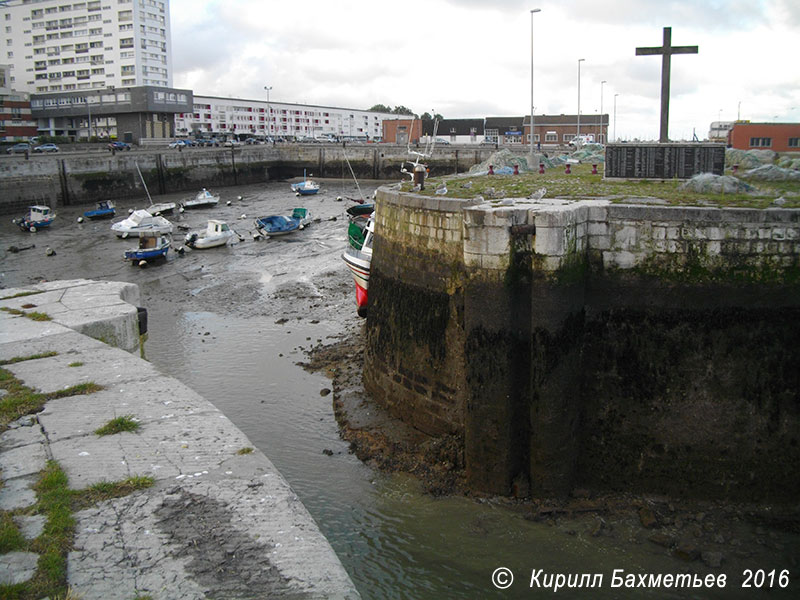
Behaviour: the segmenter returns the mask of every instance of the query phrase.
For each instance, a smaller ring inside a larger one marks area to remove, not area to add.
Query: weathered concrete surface
[[[179,382],[161,374],[145,360],[71,330],[56,321],[37,322],[2,311],[0,315],[0,359],[29,356],[46,351],[58,352],[56,356],[23,361],[5,366],[27,386],[44,393],[91,381],[104,387],[97,393],[51,400],[37,416],[21,419],[0,436],[0,469],[3,479],[0,507],[6,510],[32,505],[36,499],[31,488],[47,459],[56,460],[68,475],[70,486],[78,490],[101,481],[118,481],[134,475],[154,477],[155,486],[77,513],[74,547],[68,558],[68,584],[83,600],[149,596],[158,599],[243,598],[358,598],[359,594],[317,525],[275,467],[213,404]],[[75,297],[78,288],[89,303],[110,293],[110,284],[72,281],[35,286],[45,293],[9,299],[20,290],[4,290],[0,306],[18,307],[33,302],[41,312],[58,306],[59,321],[90,327],[90,314]],[[99,437],[93,431],[113,418],[129,414],[141,424],[138,432]],[[0,559],[0,582],[18,581],[28,555]],[[131,306],[121,301],[116,309],[118,319],[127,320]],[[119,287],[120,294],[133,299],[136,285]],[[112,320],[106,302],[99,303],[104,321]],[[81,316],[70,319],[70,308]],[[246,447],[253,452],[239,454]]]

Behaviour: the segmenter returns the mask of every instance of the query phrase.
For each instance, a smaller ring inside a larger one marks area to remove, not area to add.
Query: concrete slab
[[[37,515],[33,516],[18,516],[13,518],[14,521],[23,537],[27,540],[33,540],[39,537],[43,532],[46,521],[46,517],[43,515]]]
[[[0,313],[0,360],[9,360],[13,358],[31,356],[48,352],[55,352],[62,355],[69,353],[73,354],[91,349],[108,347],[104,343],[58,325],[58,332],[53,332],[45,336],[30,338],[24,338],[25,333],[21,332],[11,341],[5,341],[6,335],[13,334],[5,326],[9,324],[2,320],[2,313]],[[34,323],[28,319],[17,319],[21,321],[27,321]]]
[[[0,585],[13,585],[23,583],[31,579],[36,572],[39,555],[34,553],[26,552],[13,552],[0,555]]]
[[[38,478],[30,476],[28,477],[22,477],[5,481],[0,489],[0,510],[9,511],[30,507],[37,503],[37,499],[33,487]]]
[[[31,425],[26,427],[19,427],[5,431],[0,436],[0,452],[14,448],[47,442],[38,424],[35,420],[30,420]]]
[[[39,444],[27,445],[6,450],[0,451],[0,473],[5,481],[20,477],[36,475],[43,470],[46,464],[47,456],[43,445]]]
[[[79,352],[72,352],[51,357],[21,362],[4,367],[28,386],[44,393],[54,392],[79,384],[91,382],[104,386],[118,385],[126,382],[144,380],[161,376],[159,372],[152,364],[142,360],[131,360],[131,355],[122,350],[101,344],[101,346]]]

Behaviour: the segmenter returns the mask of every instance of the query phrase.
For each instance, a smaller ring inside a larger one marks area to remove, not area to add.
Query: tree
[[[391,113],[393,112],[391,108],[385,105],[381,104],[377,104],[368,109],[370,111],[378,112]]]
[[[395,114],[414,116],[416,117],[415,113],[408,108],[401,105],[397,105],[391,112]]]
[[[421,120],[433,120],[433,118],[430,113],[429,114],[426,110],[421,116]]]

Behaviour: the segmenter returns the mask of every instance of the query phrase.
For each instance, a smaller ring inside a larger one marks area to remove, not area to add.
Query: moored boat
[[[195,232],[191,232],[186,235],[185,240],[186,245],[191,248],[202,249],[226,245],[233,237],[235,233],[226,222],[219,220],[208,220],[206,231]]]
[[[312,223],[312,219],[311,214],[309,210],[305,208],[298,207],[294,208],[292,214],[290,218],[297,221],[299,226],[299,229],[303,229]]]
[[[110,218],[116,215],[115,206],[113,201],[107,200],[96,202],[96,208],[92,210],[86,211],[83,213],[86,218],[94,220],[95,219]]]
[[[306,177],[306,173],[304,169],[304,181],[290,185],[291,189],[296,192],[297,195],[309,195],[316,194],[320,188],[319,184],[311,179]]]
[[[162,257],[166,258],[167,253],[171,244],[170,236],[155,232],[144,232],[139,235],[139,243],[137,248],[132,248],[124,253],[124,259],[132,261],[133,264],[138,264],[142,267],[147,262]]]
[[[213,206],[218,205],[221,196],[213,194],[204,187],[200,192],[198,192],[194,198],[183,203],[182,208],[186,209]]]
[[[159,203],[151,204],[146,210],[152,215],[171,214],[177,207],[176,203],[172,202],[166,202],[164,203]]]
[[[369,282],[372,253],[372,240],[374,232],[374,218],[370,216],[365,227],[365,237],[360,249],[352,246],[349,246],[342,255],[344,262],[351,271],[356,289],[356,294],[357,314],[362,317],[365,317],[367,312]]]
[[[11,221],[25,231],[35,232],[39,229],[50,226],[57,216],[49,207],[41,205],[28,206],[28,212],[22,217]]]
[[[136,210],[125,219],[116,223],[112,224],[111,228],[118,237],[125,238],[131,236],[138,236],[142,234],[154,233],[159,234],[171,233],[173,229],[172,223],[163,217],[151,215],[147,210]]]
[[[254,224],[258,233],[263,236],[279,236],[292,233],[300,229],[300,223],[298,219],[294,219],[283,215],[270,215],[255,219]]]

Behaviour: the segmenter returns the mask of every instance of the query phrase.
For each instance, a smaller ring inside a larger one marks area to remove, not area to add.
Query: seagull
[[[537,200],[539,200],[544,197],[547,191],[545,187],[543,187],[538,190],[532,193],[528,196],[528,199]]]
[[[435,194],[440,195],[446,195],[448,191],[445,182],[442,182],[435,190]]]

